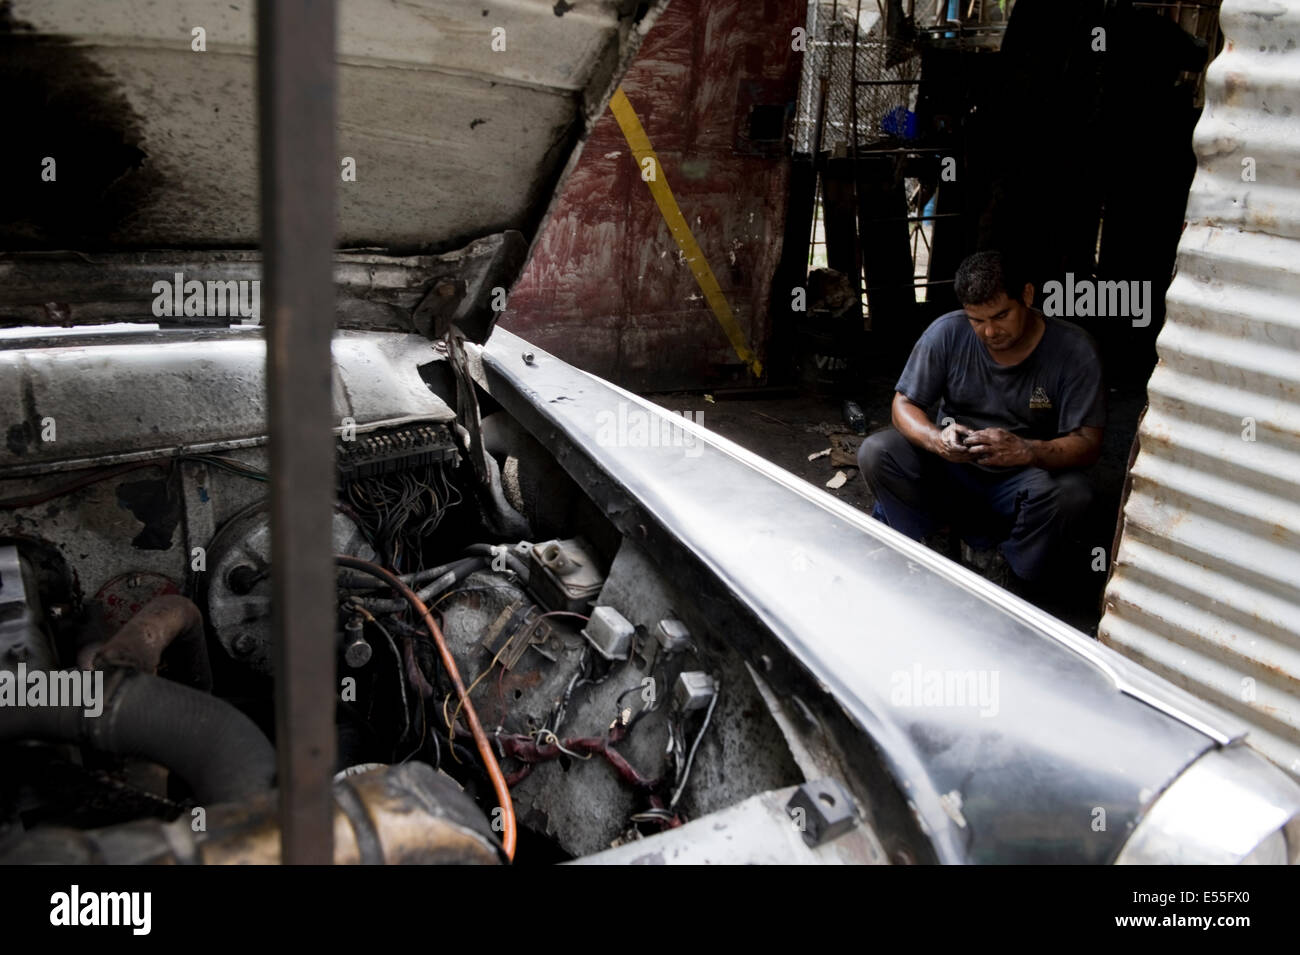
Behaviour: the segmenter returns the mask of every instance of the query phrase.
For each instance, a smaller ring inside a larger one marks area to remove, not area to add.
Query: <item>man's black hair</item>
[[[1012,257],[998,251],[990,250],[975,253],[964,260],[956,272],[954,290],[957,299],[963,305],[983,305],[995,301],[1004,291],[1008,298],[1017,301],[1021,300],[1027,279]]]

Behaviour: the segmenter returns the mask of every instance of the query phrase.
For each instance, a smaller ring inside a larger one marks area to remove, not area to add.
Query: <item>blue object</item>
[[[905,107],[899,106],[886,113],[881,122],[882,131],[905,140],[912,140],[916,138],[917,121],[915,113]]]

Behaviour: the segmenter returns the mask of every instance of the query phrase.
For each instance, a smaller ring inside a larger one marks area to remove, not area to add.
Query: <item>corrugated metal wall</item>
[[[1149,383],[1149,408],[1142,426],[1100,633],[1101,640],[1252,724],[1251,743],[1282,766],[1300,777],[1300,0],[1224,0],[1220,20],[1227,44],[1207,75],[1207,108],[1194,134],[1199,166],[1187,207],[1188,224],[1179,248],[1178,274],[1167,295],[1168,318],[1158,340],[1160,361]],[[1134,168],[1134,175],[1159,176],[1160,170]]]
[[[662,164],[663,173],[749,344],[766,358],[772,276],[780,260],[790,175],[787,141],[755,142],[750,137],[754,108],[781,110],[796,100],[801,53],[792,50],[792,28],[804,25],[806,0],[673,0],[648,34],[621,84]],[[533,247],[530,260],[512,292],[502,325],[583,369],[637,391],[752,383],[674,240],[613,115],[607,110],[597,123]]]

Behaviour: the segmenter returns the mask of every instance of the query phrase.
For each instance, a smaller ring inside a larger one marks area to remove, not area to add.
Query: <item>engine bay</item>
[[[790,789],[804,780],[759,681],[732,644],[713,632],[697,585],[623,534],[544,447],[467,376],[458,343],[356,333],[338,343],[337,496],[332,535],[338,570],[331,641],[337,671],[336,732],[336,861],[500,861],[506,828],[518,829],[518,861],[561,862],[595,856],[762,798],[765,817],[788,829]],[[40,443],[13,434],[0,488],[0,667],[17,687],[29,672],[102,674],[105,721],[70,707],[0,707],[0,859],[16,862],[274,861],[274,663],[267,449],[246,426],[258,409],[244,407],[226,429],[214,407],[230,405],[231,382],[256,385],[261,342],[240,335],[232,351],[214,359],[210,342],[152,346],[153,371],[140,367],[140,400],[167,411],[162,432],[138,408],[97,405],[96,368],[108,347],[125,354],[140,343],[61,343],[18,360],[30,405],[57,421],[59,461],[36,464]],[[379,357],[392,373],[381,388],[348,389]],[[133,394],[118,362],[118,394]],[[864,832],[857,852],[880,854]]]

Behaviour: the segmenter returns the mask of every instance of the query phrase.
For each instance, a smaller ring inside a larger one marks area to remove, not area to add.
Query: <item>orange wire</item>
[[[334,561],[341,566],[366,572],[383,580],[411,604],[424,622],[439,651],[444,666],[453,683],[477,747],[503,812],[502,848],[508,860],[513,861],[516,845],[516,823],[513,805],[508,786],[487,736],[479,720],[442,633],[430,610],[417,595],[394,574],[379,565],[357,558],[337,554]]]

